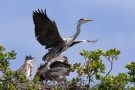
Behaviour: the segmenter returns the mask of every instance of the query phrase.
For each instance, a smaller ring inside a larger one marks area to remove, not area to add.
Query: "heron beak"
[[[33,61],[37,61],[38,58],[33,58]]]
[[[94,20],[89,19],[85,19],[86,22],[92,21]]]

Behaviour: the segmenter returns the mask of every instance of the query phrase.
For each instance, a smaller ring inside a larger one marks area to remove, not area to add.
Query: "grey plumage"
[[[69,46],[71,47],[78,43],[84,43],[88,42],[92,43],[95,43],[99,40],[76,40]]]
[[[59,61],[63,62],[67,62],[68,58],[65,56],[60,55],[56,57],[51,59],[51,62]],[[43,58],[45,58],[44,56]]]
[[[81,25],[89,21],[93,21],[89,19],[81,19],[79,20],[77,25],[77,29],[76,33],[72,36],[65,40],[61,37],[58,31],[58,30],[57,26],[55,22],[50,20],[47,15],[45,10],[44,12],[41,8],[41,10],[37,9],[39,10],[33,12],[33,19],[35,27],[35,34],[36,38],[39,42],[40,44],[45,46],[46,49],[48,49],[48,53],[43,56],[43,60],[47,62],[58,56],[63,52],[69,48],[70,47],[74,45],[79,43],[84,42],[84,40],[82,41],[76,42],[75,40],[78,36],[80,33],[80,29]]]
[[[62,67],[69,68],[71,66],[67,63],[69,62],[67,62],[56,61],[52,63],[52,65],[51,63],[49,67],[52,68]]]
[[[43,72],[41,78],[42,76],[42,80],[44,77],[44,80],[50,80],[60,82],[60,81],[64,81],[66,78],[64,77],[68,76],[69,73],[66,68],[62,67],[54,67],[56,68],[51,68],[45,72]]]
[[[34,58],[30,56],[26,56],[24,64],[20,67],[19,71],[28,79],[32,74],[32,70],[34,66],[32,62],[35,61],[35,58]]]
[[[70,75],[69,74],[69,70],[68,72],[67,68],[70,67],[67,63],[58,61],[53,62],[50,66],[50,69],[44,69],[44,72],[43,70],[40,76],[40,81],[46,80],[47,82],[48,80],[60,82],[66,80],[66,76]],[[45,68],[47,68],[46,66]]]

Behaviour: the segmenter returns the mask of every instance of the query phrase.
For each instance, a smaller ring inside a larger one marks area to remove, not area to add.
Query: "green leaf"
[[[14,50],[13,50],[9,52],[8,53],[8,58],[11,59],[16,59],[16,54]]]
[[[81,64],[82,63],[76,63],[72,66],[75,68],[79,68]]]
[[[6,51],[5,50],[5,49],[1,44],[0,46],[0,52]]]
[[[100,74],[96,74],[96,79],[99,80],[101,76]]]
[[[83,56],[88,56],[89,52],[86,50],[81,50],[83,51],[79,54]]]
[[[4,58],[4,54],[0,52],[0,59],[3,59]]]

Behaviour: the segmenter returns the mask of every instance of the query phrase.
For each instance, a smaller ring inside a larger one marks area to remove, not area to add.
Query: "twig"
[[[107,76],[111,73],[113,66],[113,61],[112,63],[113,59],[113,56],[111,61],[109,56],[107,59],[111,64],[111,68],[107,74],[105,75]]]

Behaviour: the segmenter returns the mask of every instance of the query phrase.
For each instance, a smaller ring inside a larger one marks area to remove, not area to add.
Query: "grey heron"
[[[70,66],[65,62],[56,61],[54,62],[50,65],[50,69],[47,70],[47,69],[41,73],[40,77],[40,81],[47,80],[45,81],[52,80],[50,81],[55,81],[59,82],[64,81],[66,80],[66,76],[70,75],[69,74],[69,71],[66,69]]]
[[[37,73],[36,73],[34,78],[37,78],[41,81],[43,81],[43,79],[45,76],[44,77],[43,73],[48,72],[49,68],[62,67],[62,66],[65,67],[69,67],[69,65],[65,63],[68,63],[68,58],[65,56],[60,55],[55,58],[52,58],[54,59],[50,61],[52,61],[49,67],[47,63],[41,64],[39,68],[38,69]],[[42,78],[42,76],[43,76],[43,77]]]
[[[83,19],[83,18],[79,20],[77,25],[77,29],[76,33],[72,36],[68,38],[65,40],[61,37],[58,31],[58,30],[57,26],[55,22],[50,20],[46,13],[46,10],[43,11],[42,8],[40,11],[39,9],[34,11],[33,12],[33,19],[35,27],[35,35],[37,40],[40,44],[45,46],[46,49],[48,49],[48,53],[44,55],[42,59],[47,62],[56,57],[59,56],[59,55],[70,47],[76,44],[84,42],[96,42],[96,40],[76,40],[76,39],[80,33],[81,29],[80,30],[81,25],[87,22],[92,21],[91,19]]]
[[[25,61],[24,64],[20,67],[19,71],[22,73],[20,74],[23,74],[28,80],[29,78],[32,74],[32,70],[34,66],[33,61],[36,61],[34,60],[36,59],[31,56],[27,56],[25,57]]]

